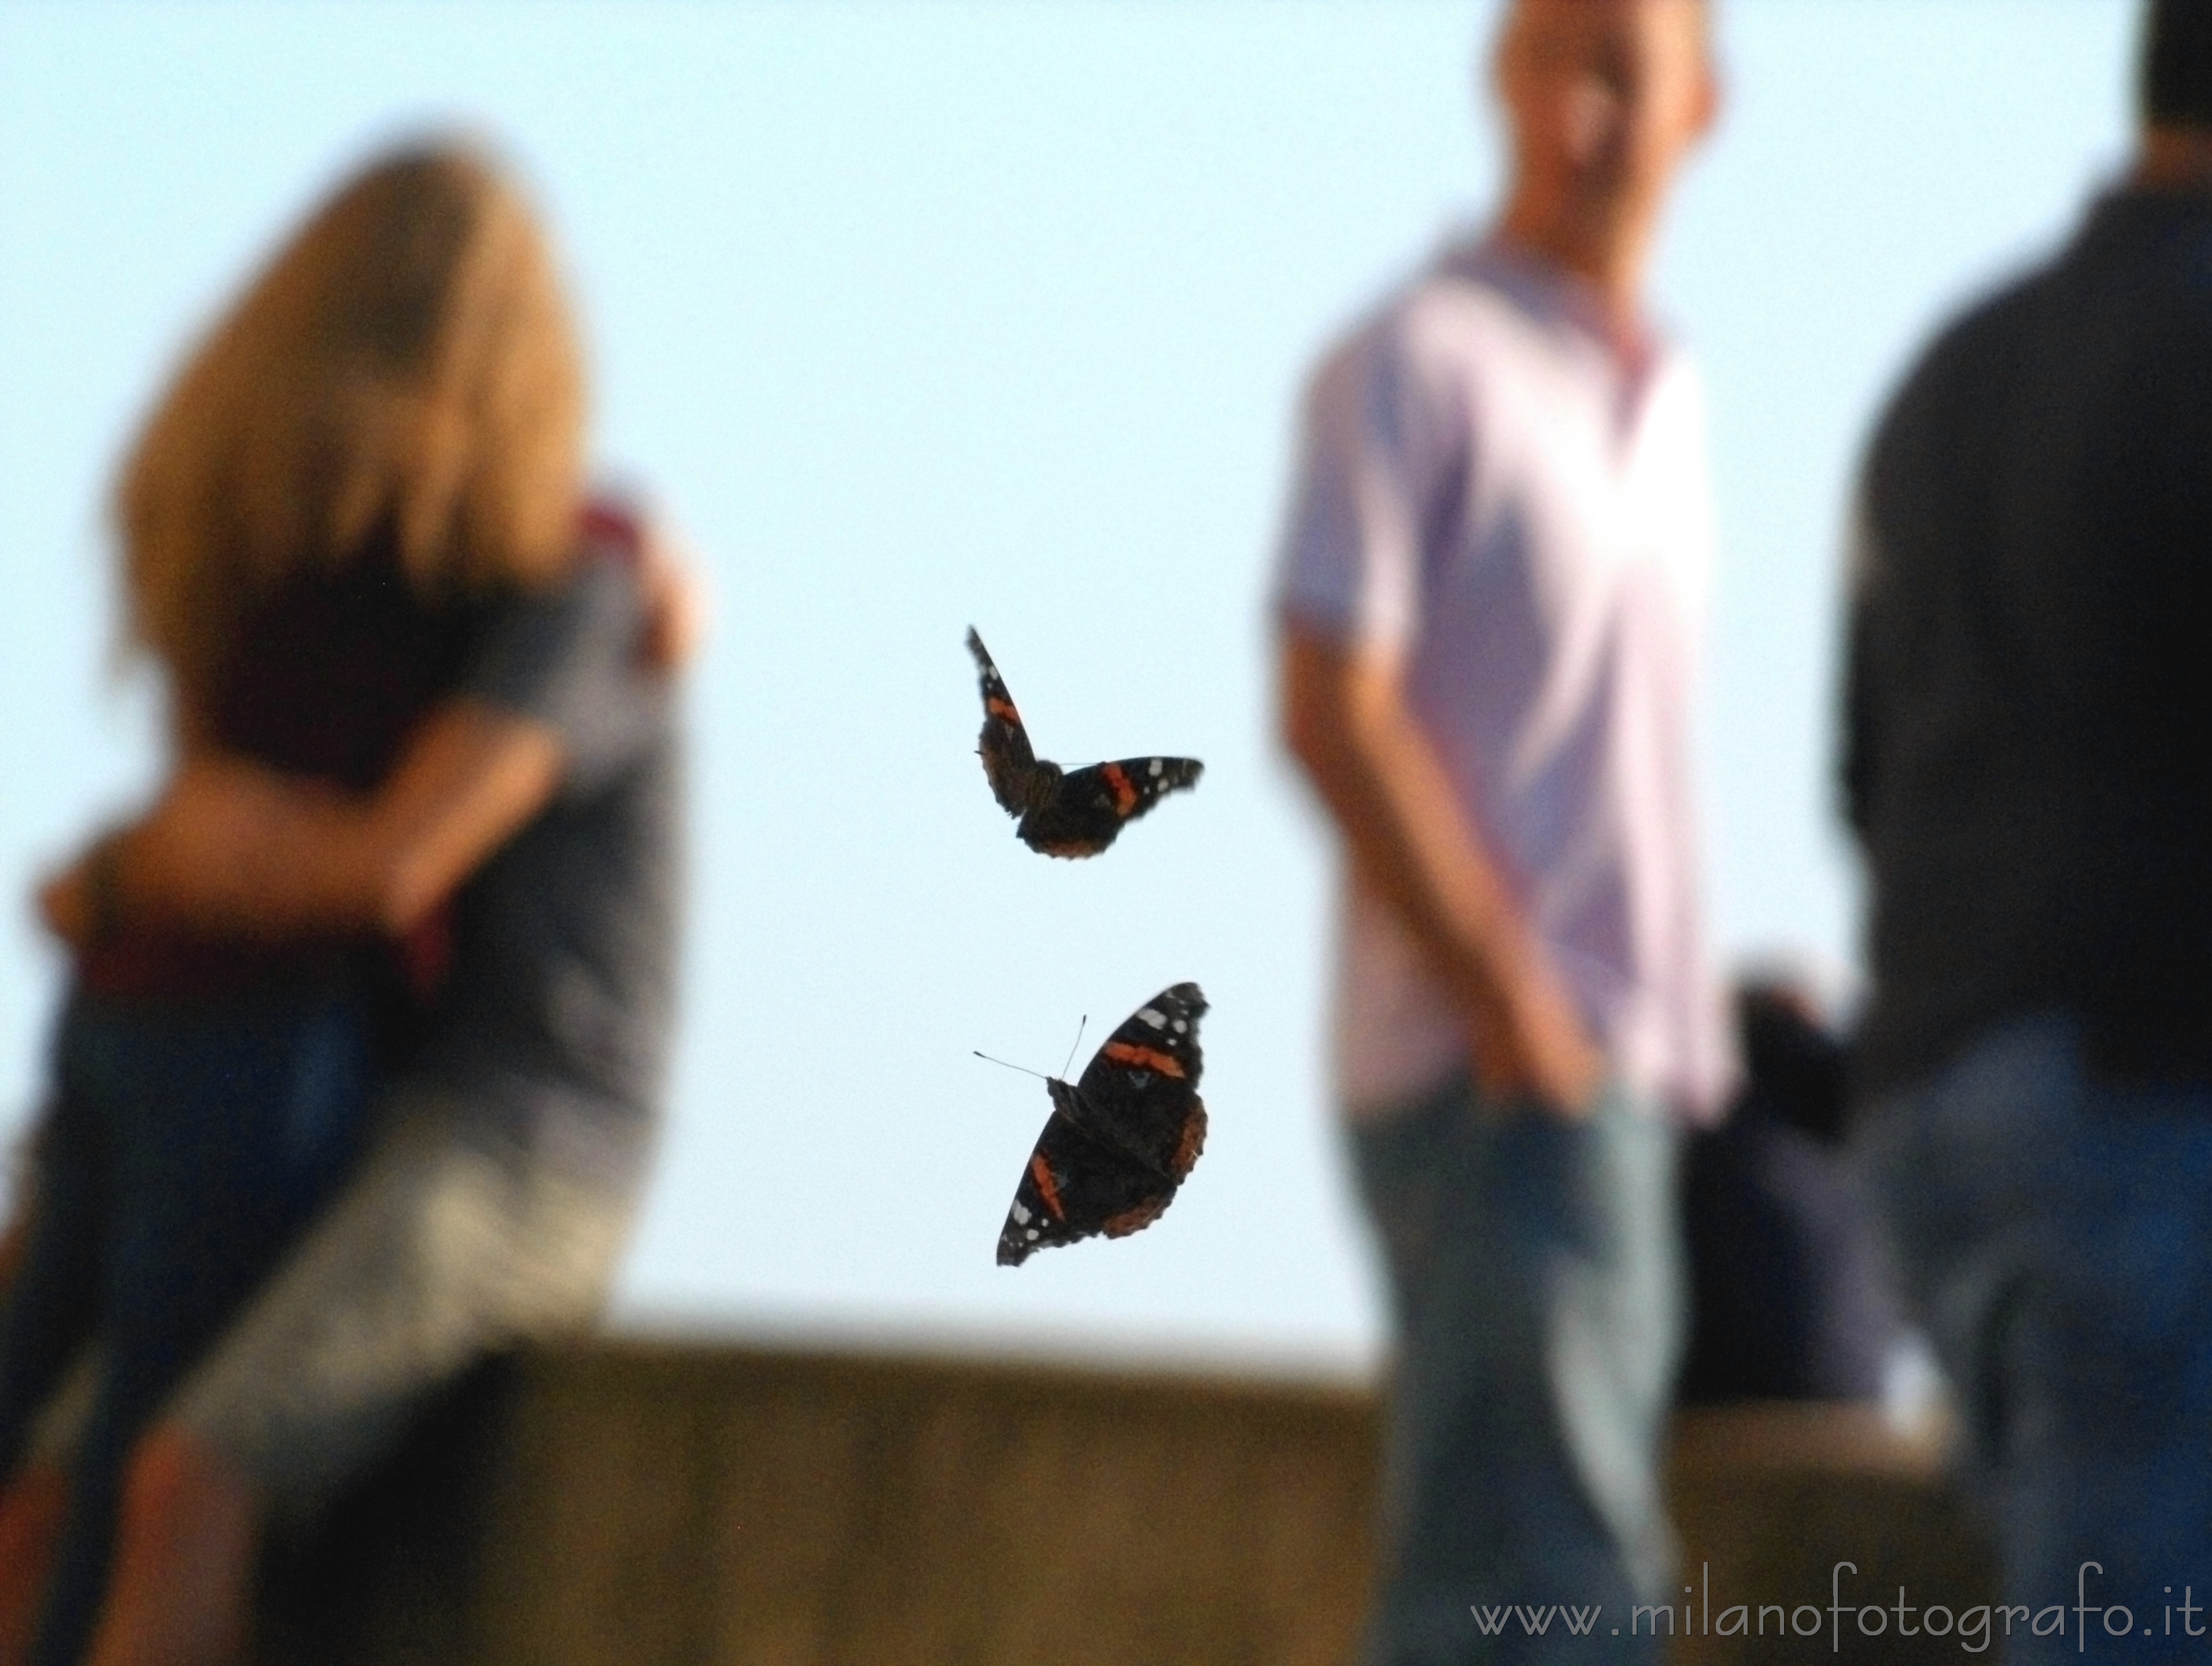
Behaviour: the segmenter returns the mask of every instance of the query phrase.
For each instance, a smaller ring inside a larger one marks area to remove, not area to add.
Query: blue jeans
[[[1877,1104],[1856,1140],[1911,1301],[1955,1389],[1965,1427],[1966,1481],[1989,1509],[1997,1533],[2006,1602],[2027,1607],[2003,1649],[2007,1661],[2203,1659],[2212,1588],[2212,1087],[2124,1089],[2085,1075],[2071,1021],[2051,1015],[2016,1021],[1986,1033],[1932,1077]]]
[[[70,1503],[33,1657],[34,1666],[73,1666],[84,1651],[106,1581],[124,1472],[131,1446],[183,1374],[344,1175],[362,1133],[368,1082],[367,1028],[356,1000],[315,991],[190,1012],[75,998],[56,1037],[55,1097],[41,1131],[33,1217],[22,1263],[0,1307],[0,1478],[19,1462],[31,1423],[86,1335],[96,1329],[103,1341],[101,1378],[70,1478]]]
[[[1665,1601],[1673,1551],[1660,1490],[1659,1446],[1682,1333],[1682,1259],[1674,1201],[1675,1132],[1613,1088],[1583,1122],[1567,1122],[1532,1107],[1498,1107],[1461,1078],[1421,1100],[1349,1129],[1358,1179],[1387,1256],[1399,1348],[1386,1409],[1382,1566],[1364,1655],[1367,1666],[1443,1666],[1561,1657],[1595,1662],[1656,1661],[1661,1651],[1632,1606]],[[1573,1637],[1553,1606],[1601,1610],[1586,1634]]]

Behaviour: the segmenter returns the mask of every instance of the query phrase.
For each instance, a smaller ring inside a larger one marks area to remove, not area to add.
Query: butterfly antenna
[[[983,1054],[977,1050],[971,1049],[975,1056],[988,1062],[1042,1079],[1048,1079],[1042,1073]]]
[[[1079,1049],[1085,1030],[1087,1025],[1087,1013],[1079,1019],[1078,1034],[1063,1068],[1062,1076],[1065,1077]]]

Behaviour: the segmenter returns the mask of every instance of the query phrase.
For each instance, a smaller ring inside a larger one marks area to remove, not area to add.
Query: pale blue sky
[[[492,134],[537,184],[590,318],[607,465],[653,488],[685,523],[712,570],[720,623],[691,690],[696,867],[686,1018],[663,1162],[622,1297],[633,1322],[939,1336],[1048,1350],[1370,1360],[1379,1312],[1329,1123],[1320,1072],[1327,846],[1268,741],[1261,598],[1299,374],[1322,342],[1490,196],[1498,151],[1471,70],[1492,9],[1468,3],[0,3],[0,1131],[28,1113],[58,972],[15,903],[41,862],[149,781],[156,757],[143,691],[106,677],[106,481],[132,423],[184,342],[313,196],[369,146],[432,123]],[[1829,815],[1827,732],[1840,506],[1867,418],[1912,344],[1945,309],[2058,237],[2123,154],[2134,6],[2121,0],[1726,0],[1729,116],[1683,193],[1658,274],[1665,310],[1700,349],[1711,390],[1723,546],[1705,745],[1711,893],[1731,955],[1794,949],[1844,965],[1852,954],[1852,875]],[[1057,1069],[1081,1013],[1097,1028],[1180,978],[1206,986],[1210,1150],[1172,1212],[1143,1236],[994,1268],[993,1239],[1046,1101],[1039,1084],[975,1062],[971,1047]],[[1206,780],[1089,865],[1048,864],[1018,848],[975,768],[969,623],[982,629],[1049,756],[1175,749],[1206,758]]]

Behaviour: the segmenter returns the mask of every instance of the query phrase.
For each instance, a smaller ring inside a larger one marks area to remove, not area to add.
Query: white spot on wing
[[[1033,1227],[1027,1230],[1024,1235],[1026,1241],[1035,1241],[1039,1237],[1040,1234],[1038,1230]]]
[[[1148,1006],[1139,1010],[1133,1016],[1156,1029],[1163,1027],[1166,1021],[1164,1014]]]
[[[1026,1225],[1031,1218],[1030,1212],[1018,1201],[1012,1206],[1012,1213],[1017,1224]]]
[[[1174,1021],[1172,1027],[1177,1034],[1182,1034],[1187,1032],[1189,1027],[1187,1020],[1178,1018]]]
[[[1156,757],[1150,761],[1149,774],[1156,778],[1164,773],[1164,763],[1162,759]]]

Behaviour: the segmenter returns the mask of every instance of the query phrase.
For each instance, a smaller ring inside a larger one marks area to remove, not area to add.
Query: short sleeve
[[[1300,463],[1279,560],[1275,605],[1279,616],[1341,642],[1365,647],[1402,647],[1419,632],[1425,541],[1438,521],[1438,508],[1464,477],[1466,423],[1410,354],[1403,330],[1387,319],[1356,336],[1324,361],[1310,385],[1304,403]]]
[[[627,562],[597,554],[586,558],[568,581],[555,589],[513,599],[497,611],[458,692],[555,729],[567,754],[562,793],[588,793],[617,774],[661,732],[670,696],[667,678],[643,666],[637,652],[644,620],[642,601],[634,572]]]

